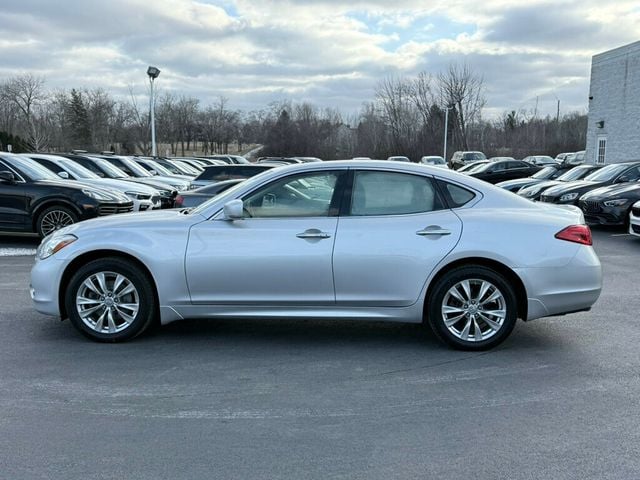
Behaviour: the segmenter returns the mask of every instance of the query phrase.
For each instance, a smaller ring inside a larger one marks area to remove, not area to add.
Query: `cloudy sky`
[[[436,73],[452,62],[465,62],[484,76],[488,103],[485,115],[489,117],[508,109],[534,109],[537,99],[539,112],[555,112],[556,98],[560,99],[562,110],[586,110],[591,55],[640,39],[640,4],[639,0],[361,0],[199,0],[0,0],[0,78],[26,72],[44,76],[49,88],[103,87],[117,95],[126,95],[130,86],[141,96],[146,90],[145,68],[151,64],[163,70],[157,85],[162,89],[196,96],[207,104],[220,95],[227,97],[234,108],[253,109],[281,99],[306,100],[322,106],[338,107],[347,113],[355,112],[364,101],[371,100],[376,83],[387,76],[414,75],[421,71]]]

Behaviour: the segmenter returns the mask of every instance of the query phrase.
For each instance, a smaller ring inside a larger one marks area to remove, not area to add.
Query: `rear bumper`
[[[576,255],[569,264],[561,268],[526,268],[514,269],[525,285],[528,297],[528,309],[527,320],[588,310],[596,302],[600,295],[602,287],[602,271],[600,262],[592,247],[581,246]]]

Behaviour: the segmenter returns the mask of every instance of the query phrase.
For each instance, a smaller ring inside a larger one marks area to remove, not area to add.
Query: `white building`
[[[640,41],[593,56],[592,60],[586,152],[585,159],[586,163],[610,163],[640,160]]]

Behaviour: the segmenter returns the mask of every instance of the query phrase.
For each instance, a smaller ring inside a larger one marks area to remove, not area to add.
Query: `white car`
[[[640,236],[640,200],[639,202],[634,203],[629,214],[629,233],[636,236]]]
[[[579,209],[534,203],[485,182],[447,170],[416,164],[380,161],[330,161],[290,165],[272,169],[236,185],[192,210],[163,210],[143,215],[118,215],[79,223],[59,230],[41,243],[31,275],[31,295],[38,312],[70,319],[76,329],[95,341],[112,342],[134,338],[156,321],[163,324],[188,318],[336,318],[426,323],[438,338],[455,349],[480,350],[496,346],[509,336],[518,318],[529,320],[590,309],[600,295],[602,278],[600,262],[592,247],[591,233]]]
[[[404,156],[391,156],[387,158],[387,161],[408,162],[410,162],[410,160],[408,157]]]
[[[448,165],[444,158],[440,156],[422,156],[420,162],[422,164],[429,165],[441,168],[449,169]]]

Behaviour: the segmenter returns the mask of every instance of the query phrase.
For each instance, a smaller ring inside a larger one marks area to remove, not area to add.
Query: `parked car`
[[[576,166],[565,172],[554,180],[546,180],[534,185],[526,186],[517,191],[517,194],[534,201],[539,200],[540,196],[546,189],[557,185],[561,185],[565,183],[580,180],[597,170],[601,168],[601,165],[592,165],[588,164],[586,165]],[[560,164],[559,167],[563,168]]]
[[[591,245],[591,235],[579,211],[530,202],[483,182],[442,169],[426,169],[419,165],[382,162],[336,161],[281,167],[252,178],[189,211],[158,211],[121,220],[116,218],[73,225],[56,233],[40,246],[31,275],[32,298],[38,312],[70,319],[77,329],[92,340],[107,342],[125,341],[142,333],[158,318],[163,325],[183,318],[276,317],[379,319],[429,324],[438,339],[455,348],[478,351],[496,346],[509,336],[518,318],[529,320],[590,309],[600,294],[602,282],[601,265]]]
[[[523,161],[536,165],[544,166],[545,165],[553,165],[558,163],[552,157],[544,155],[534,155],[523,158]]]
[[[292,157],[259,157],[256,163],[263,163],[284,164],[305,163],[300,160],[296,158]]]
[[[387,161],[410,162],[411,162],[409,158],[405,156],[391,156],[387,158]]]
[[[525,162],[517,160],[501,160],[497,161],[492,161],[473,170],[464,173],[468,175],[494,184],[502,181],[519,178],[528,177],[541,170],[541,167],[529,164]]]
[[[133,211],[133,202],[124,195],[113,191],[67,182],[48,170],[27,158],[7,153],[0,153],[0,230],[18,232],[34,232],[44,237],[61,228],[83,220],[118,213],[125,213]]]
[[[317,157],[300,156],[296,156],[292,158],[295,158],[299,160],[304,163],[313,162],[320,162],[323,160]]]
[[[448,169],[449,167],[447,163],[442,156],[422,156],[419,163],[427,165],[435,166],[436,167]]]
[[[197,206],[228,189],[240,183],[245,180],[239,179],[234,179],[214,183],[192,190],[181,192],[177,195],[175,202],[175,208],[189,208]]]
[[[216,154],[218,155],[213,155],[198,157],[196,158],[201,158],[214,160],[218,160],[228,164],[248,164],[250,163],[245,157],[237,155],[223,154]]]
[[[188,162],[176,159],[168,158],[154,158],[153,160],[160,165],[169,171],[172,175],[179,175],[188,176],[192,178],[196,176],[203,171],[204,167],[199,165],[194,165]]]
[[[207,185],[225,180],[236,179],[246,179],[264,172],[265,171],[275,167],[275,165],[258,164],[256,165],[236,165],[214,166],[206,167],[204,171],[190,183],[188,190],[193,190]]]
[[[627,225],[632,206],[636,201],[640,201],[640,181],[634,181],[626,183],[618,183],[593,190],[581,196],[578,202],[579,208],[583,211],[585,219],[588,224],[609,225]]]
[[[450,168],[457,170],[466,164],[480,160],[485,160],[486,158],[485,154],[481,152],[477,151],[458,151],[453,154],[450,163]]]
[[[580,197],[586,193],[597,188],[615,184],[636,181],[640,178],[640,162],[622,163],[610,164],[587,176],[581,181],[570,182],[546,189],[540,197],[540,201],[549,203],[568,204],[577,205]]]
[[[132,177],[128,175],[122,170],[103,159],[89,156],[73,154],[61,154],[61,156],[69,159],[91,171],[101,177],[121,180],[130,182],[134,184],[140,184],[149,186],[158,191],[160,196],[161,208],[173,208],[174,204],[174,200],[177,193],[173,186],[162,182],[155,177],[150,176],[146,177]]]
[[[486,160],[481,160],[469,163],[463,166],[456,170],[460,173],[467,173],[478,168],[482,165],[489,163],[489,160],[484,159]]]
[[[128,175],[135,178],[151,178],[172,186],[175,189],[179,191],[188,189],[189,179],[172,176],[153,175],[131,158],[123,156],[108,155],[106,156],[98,156],[96,157],[101,158],[114,165],[122,170]]]
[[[512,192],[517,192],[522,188],[528,187],[548,180],[552,180],[559,177],[569,169],[554,163],[553,165],[544,166],[541,170],[529,177],[510,180],[497,183],[496,185]]]
[[[563,163],[567,157],[567,156],[571,155],[576,152],[567,152],[563,153],[559,153],[555,158],[556,162],[559,163]]]
[[[629,233],[636,236],[640,236],[640,201],[633,204],[629,217]]]
[[[160,208],[160,196],[159,192],[150,186],[139,184],[134,184],[123,180],[103,178],[69,159],[55,155],[35,154],[22,154],[21,155],[35,162],[57,175],[62,179],[66,179],[89,186],[110,190],[114,190],[124,194],[132,200],[135,211],[145,211]]]
[[[579,165],[583,163],[584,163],[585,151],[583,150],[584,151],[580,151],[572,153],[567,154],[562,163],[564,164],[571,165]]]
[[[160,176],[164,178],[170,178],[179,181],[189,182],[197,175],[191,175],[177,174],[173,172],[157,162],[153,159],[137,157],[132,157],[131,160],[139,165],[153,176]]]

